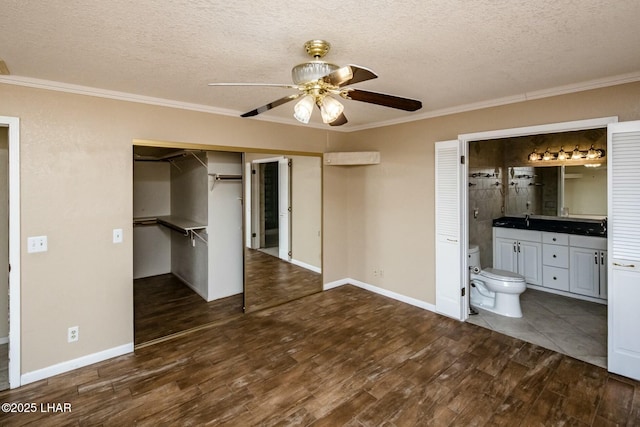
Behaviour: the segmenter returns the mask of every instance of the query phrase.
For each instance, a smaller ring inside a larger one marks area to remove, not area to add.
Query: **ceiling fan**
[[[354,65],[349,65],[341,67],[321,60],[330,49],[330,44],[323,40],[310,40],[304,44],[307,53],[314,59],[293,67],[292,72],[293,84],[232,83],[209,83],[209,86],[268,86],[295,89],[299,92],[284,97],[245,113],[240,117],[252,117],[296,99],[301,98],[294,108],[294,117],[299,121],[306,124],[310,119],[315,104],[319,108],[323,122],[332,126],[339,126],[348,122],[343,112],[345,106],[333,96],[338,96],[344,99],[360,101],[398,109],[406,111],[416,111],[422,107],[421,101],[347,87],[353,84],[377,78],[376,74],[368,69]]]

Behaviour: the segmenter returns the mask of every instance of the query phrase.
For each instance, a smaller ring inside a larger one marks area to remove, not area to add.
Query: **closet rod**
[[[211,176],[217,181],[238,181],[242,180],[242,175],[228,175],[222,174],[208,174]]]

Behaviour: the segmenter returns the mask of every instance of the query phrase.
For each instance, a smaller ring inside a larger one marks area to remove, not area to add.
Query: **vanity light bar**
[[[559,160],[557,161],[576,160],[593,160],[605,157],[605,150],[598,148],[597,150],[593,145],[587,150],[580,150],[578,145],[576,145],[573,151],[565,152],[562,146],[558,152],[551,152],[548,147],[543,154],[539,154],[536,149],[528,156],[528,160],[532,162],[539,161],[552,161]]]

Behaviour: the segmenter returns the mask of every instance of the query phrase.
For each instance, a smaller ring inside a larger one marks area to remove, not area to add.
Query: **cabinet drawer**
[[[542,232],[532,230],[514,229],[497,227],[493,227],[494,237],[510,239],[517,240],[522,240],[536,242],[541,242],[542,238]]]
[[[543,286],[549,288],[565,291],[569,291],[569,276],[568,269],[564,268],[555,267],[549,266],[543,266]]]
[[[543,244],[543,264],[549,266],[568,268],[569,264],[569,250],[567,246],[552,245],[548,244]]]
[[[569,237],[568,234],[558,233],[542,232],[542,242],[546,244],[564,245],[568,245],[569,241]]]
[[[607,238],[575,235],[570,235],[570,246],[583,248],[603,250],[607,250]]]

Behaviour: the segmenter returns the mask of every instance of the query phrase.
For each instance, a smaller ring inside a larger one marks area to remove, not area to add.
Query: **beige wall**
[[[321,216],[322,212],[321,205],[321,171],[322,163],[320,157],[291,156],[292,161],[291,180],[291,196],[293,212],[291,217],[292,225],[291,247],[293,259],[315,267],[321,268]]]
[[[28,372],[133,342],[132,260],[132,139],[138,138],[230,146],[318,152],[346,150],[379,150],[383,159],[381,165],[353,167],[323,167],[323,266],[325,283],[349,277],[434,304],[434,141],[455,139],[458,134],[614,115],[622,120],[640,119],[640,83],[638,83],[481,110],[347,134],[296,126],[287,126],[257,121],[0,84],[0,115],[21,117],[22,240],[22,372]],[[28,255],[24,246],[27,236],[49,235],[49,252]],[[71,345],[65,341],[68,326],[80,325],[80,341]],[[115,245],[111,243],[112,228],[124,228],[124,244]],[[384,277],[373,277],[373,269],[384,269]]]
[[[21,134],[22,276],[22,372],[26,373],[133,342],[132,259],[132,142],[134,138],[246,147],[318,152],[336,148],[328,131],[167,108],[2,84],[0,88],[0,115],[19,117]],[[47,235],[49,249],[47,253],[27,254],[24,244],[28,236]],[[67,327],[80,326],[80,341],[70,344],[66,341]],[[124,244],[111,243],[113,228],[124,228]],[[325,214],[325,225],[329,230],[341,220]],[[346,277],[346,270],[330,271],[328,277]],[[340,256],[329,244],[329,257]],[[333,199],[330,188],[324,197]],[[325,179],[333,179],[331,171]]]
[[[640,82],[619,86],[530,101],[349,134],[344,148],[351,150],[379,150],[381,154],[381,165],[357,167],[345,171],[348,176],[348,267],[350,277],[411,297],[435,304],[434,246],[434,142],[455,139],[461,134],[609,116],[619,116],[620,121],[640,119]],[[385,277],[373,277],[374,269],[383,269]]]

